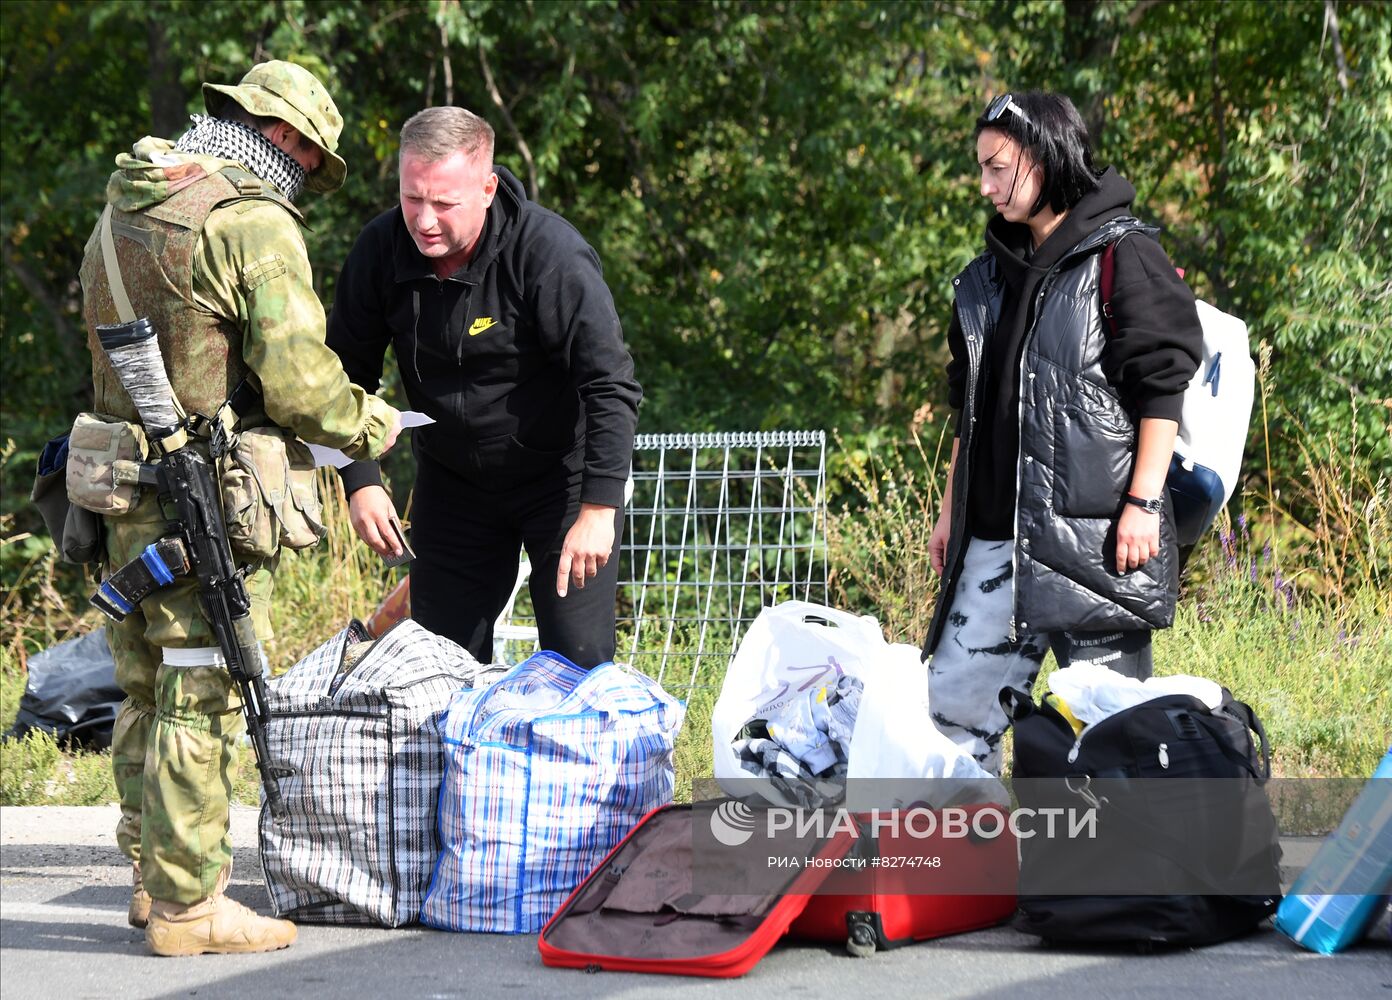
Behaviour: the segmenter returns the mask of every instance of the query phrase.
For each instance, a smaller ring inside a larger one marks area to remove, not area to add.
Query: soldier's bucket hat
[[[251,114],[281,119],[296,129],[323,152],[323,161],[320,167],[306,176],[305,188],[327,194],[341,187],[346,176],[346,162],[335,152],[344,122],[327,90],[310,71],[296,64],[277,60],[256,64],[236,86],[203,83],[202,87],[205,105],[210,114],[216,115],[229,97]]]

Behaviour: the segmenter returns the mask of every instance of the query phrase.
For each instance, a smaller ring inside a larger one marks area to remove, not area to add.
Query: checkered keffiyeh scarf
[[[177,142],[176,151],[213,156],[239,162],[259,178],[275,185],[287,200],[294,201],[302,189],[307,173],[295,159],[272,143],[258,131],[243,124],[202,115],[193,115],[193,126]]]

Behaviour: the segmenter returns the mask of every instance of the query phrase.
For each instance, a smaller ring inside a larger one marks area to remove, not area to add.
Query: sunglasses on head
[[[1007,111],[1016,115],[1027,124],[1033,125],[1027,113],[1013,100],[1013,94],[1007,93],[995,98],[988,106],[983,116],[986,122],[992,122],[1003,116]]]

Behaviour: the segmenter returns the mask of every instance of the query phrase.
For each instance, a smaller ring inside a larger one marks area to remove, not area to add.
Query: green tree
[[[116,153],[147,132],[175,135],[200,104],[200,80],[234,80],[256,60],[296,59],[325,76],[344,112],[348,185],[331,199],[305,199],[318,290],[331,302],[337,268],[363,223],[395,201],[397,130],[406,117],[428,103],[457,102],[486,114],[499,130],[498,156],[542,202],[569,217],[600,251],[647,394],[640,427],[651,432],[807,425],[839,427],[860,445],[932,402],[943,419],[942,367],[951,275],[978,251],[989,209],[978,195],[970,129],[987,95],[1037,85],[1073,94],[1093,125],[1103,162],[1115,162],[1139,189],[1138,213],[1165,226],[1164,242],[1201,294],[1248,320],[1254,339],[1272,347],[1273,491],[1299,485],[1297,426],[1309,437],[1358,434],[1371,469],[1392,467],[1390,357],[1380,328],[1389,294],[1388,207],[1392,202],[1392,5],[1318,0],[1199,2],[914,2],[431,0],[427,2],[10,2],[0,23],[0,192],[2,437],[18,445],[4,469],[3,513],[19,515],[15,531],[37,525],[24,506],[28,468],[43,440],[61,431],[89,396],[76,269]],[[1252,474],[1265,477],[1265,456],[1253,454]]]

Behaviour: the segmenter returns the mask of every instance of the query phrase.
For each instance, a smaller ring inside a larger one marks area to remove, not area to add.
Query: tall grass
[[[1278,484],[1270,471],[1238,503],[1247,513],[1230,522],[1225,515],[1196,551],[1185,580],[1175,626],[1156,635],[1156,672],[1197,674],[1217,680],[1254,707],[1273,740],[1277,772],[1287,775],[1366,775],[1392,739],[1392,488],[1388,471],[1371,468],[1351,432],[1346,440],[1299,441],[1305,466],[1298,478]],[[837,459],[843,501],[828,519],[833,591],[840,606],[879,617],[891,641],[919,642],[927,625],[939,585],[929,566],[927,543],[938,508],[951,438],[947,428],[935,434],[926,408],[902,440],[841,449]],[[368,616],[403,571],[387,569],[353,534],[338,476],[326,472],[322,481],[328,536],[316,550],[283,556],[272,614],[275,637],[266,647],[274,671],[284,670],[355,617]],[[25,655],[102,624],[82,599],[89,582],[57,563],[49,540],[13,530],[13,518],[0,520],[0,551],[9,588],[0,602],[0,731],[9,729],[23,688]],[[108,755],[69,751],[41,735],[0,744],[0,803],[80,804],[114,799]],[[676,750],[679,798],[689,797],[692,779],[710,776],[709,718],[722,680],[721,664],[704,661],[694,688],[686,676],[667,679],[675,694],[687,699],[687,720]],[[257,784],[246,753],[234,782],[240,801],[255,802]],[[1265,439],[1267,425],[1259,410],[1258,438]],[[1263,390],[1270,401],[1269,380],[1263,365]],[[12,445],[0,451],[0,463],[14,453]]]
[[[1268,468],[1260,489],[1242,496],[1237,504],[1248,512],[1231,521],[1225,513],[1196,550],[1185,577],[1174,628],[1155,634],[1156,673],[1191,673],[1220,682],[1255,709],[1271,736],[1277,771],[1288,776],[1369,774],[1392,740],[1392,492],[1387,471],[1371,468],[1351,430],[1346,440],[1300,441],[1305,467],[1297,480],[1278,484]],[[892,641],[921,642],[937,598],[938,580],[928,568],[928,541],[938,510],[951,441],[946,430],[928,447],[914,426],[902,441],[867,451],[846,451],[843,477],[862,503],[846,503],[831,519],[829,538],[841,603],[876,613]],[[1257,410],[1261,455],[1267,454],[1265,409]],[[1263,365],[1263,396],[1270,398],[1268,366]]]
[[[276,581],[271,617],[275,637],[267,645],[267,655],[277,672],[287,668],[356,618],[367,618],[407,570],[386,568],[381,559],[358,539],[349,522],[347,501],[338,475],[327,470],[320,472],[327,535],[315,549],[284,553]]]

